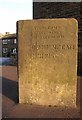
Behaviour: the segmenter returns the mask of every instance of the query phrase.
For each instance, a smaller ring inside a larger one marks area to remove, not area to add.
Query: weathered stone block
[[[18,69],[19,89],[19,102],[22,103],[35,104],[42,105],[63,106],[76,106],[76,93],[77,73],[77,64],[78,36],[78,24],[76,20],[72,18],[73,19],[67,19],[61,18],[63,19],[56,19],[36,20],[24,20],[18,21]]]

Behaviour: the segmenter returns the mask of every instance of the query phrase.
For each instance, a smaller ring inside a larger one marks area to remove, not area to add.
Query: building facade
[[[2,37],[1,42],[2,40],[2,56],[5,57],[16,56],[17,54],[17,43],[16,34],[6,34],[6,35]]]
[[[80,14],[80,2],[34,2],[33,5],[33,17],[34,19],[38,19],[43,18],[41,19],[50,18],[64,18],[73,17],[79,20]]]

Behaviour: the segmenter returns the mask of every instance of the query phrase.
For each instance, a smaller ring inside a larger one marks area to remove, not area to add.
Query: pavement
[[[77,108],[69,107],[71,108],[59,107],[43,106],[36,105],[20,104],[18,102],[18,95],[19,97],[18,90],[18,86],[17,71],[17,67],[15,66],[3,66],[2,69],[2,77],[1,75],[2,79],[2,116],[3,120],[5,118],[55,118],[53,119],[58,118],[74,118],[74,119],[75,120],[75,118],[81,118],[80,117],[80,109],[77,105]],[[81,77],[78,77],[78,79],[82,79]],[[78,100],[79,102],[79,99]]]

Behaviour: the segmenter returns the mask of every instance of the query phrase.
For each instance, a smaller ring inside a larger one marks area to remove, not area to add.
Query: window
[[[3,48],[3,53],[7,53],[7,48]]]
[[[8,39],[8,42],[10,42],[10,39]]]
[[[13,51],[13,53],[16,53],[16,48],[14,48]]]
[[[3,44],[7,44],[7,39],[5,39],[4,41],[3,39]]]
[[[16,39],[14,39],[14,44],[16,44]]]

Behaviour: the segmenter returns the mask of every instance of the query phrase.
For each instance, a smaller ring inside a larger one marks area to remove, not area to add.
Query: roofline
[[[1,38],[2,40],[5,39],[10,39],[17,38],[17,36],[15,32],[14,34],[10,34],[6,35]]]

